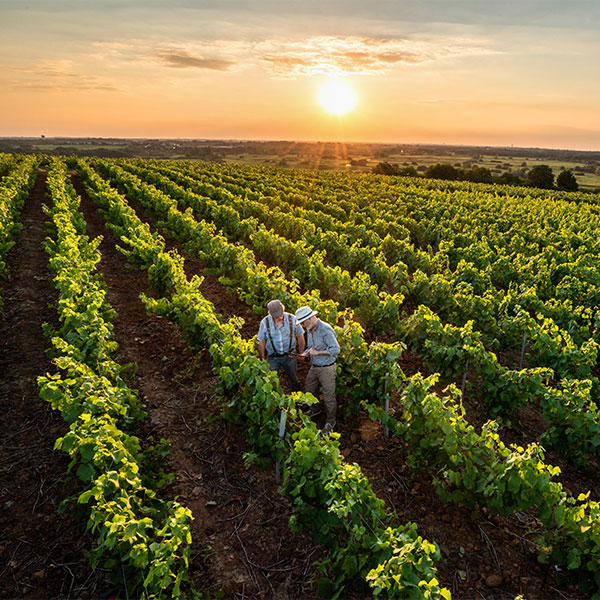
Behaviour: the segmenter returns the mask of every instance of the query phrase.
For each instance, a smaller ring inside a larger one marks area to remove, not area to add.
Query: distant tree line
[[[491,155],[497,158],[518,158],[547,160],[571,162],[581,162],[583,166],[596,168],[600,162],[600,151],[584,151],[515,147],[471,146],[464,146],[425,144],[373,144],[371,155],[384,161],[388,156],[395,156],[402,154],[413,156],[419,155],[428,156],[446,156],[458,159],[462,157],[471,157],[475,154],[480,155]],[[353,155],[354,151],[348,153]]]
[[[391,164],[388,162],[380,162],[372,168],[372,172],[378,174],[400,176],[417,177],[418,173],[414,166],[401,167]]]
[[[489,168],[477,166],[465,169],[449,164],[442,164],[438,163],[425,168],[423,176],[427,178],[455,181],[467,181],[477,183],[493,183],[528,186],[545,189],[557,189],[567,191],[577,191],[579,186],[575,176],[571,170],[562,170],[555,180],[552,169],[547,165],[537,165],[532,168],[522,177],[508,171],[498,176],[494,176]],[[387,175],[417,177],[420,173],[412,166],[402,167],[386,162],[380,162],[372,168],[372,173]]]

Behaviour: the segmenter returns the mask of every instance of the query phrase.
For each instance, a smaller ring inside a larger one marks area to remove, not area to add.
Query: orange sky
[[[39,136],[166,137],[453,143],[600,149],[600,119],[596,101],[600,96],[600,43],[595,26],[600,20],[600,3],[572,0],[507,0],[497,5],[486,0],[400,0],[295,2],[256,0],[252,3],[236,1],[152,0],[2,0],[0,7],[0,116],[0,136]],[[358,100],[354,110],[343,116],[329,116],[317,102],[319,88],[335,76],[352,85]]]

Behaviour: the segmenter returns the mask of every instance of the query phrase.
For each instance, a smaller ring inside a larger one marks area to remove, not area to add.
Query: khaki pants
[[[325,367],[319,367],[311,366],[306,379],[305,391],[311,393],[317,397],[319,387],[322,387],[323,396],[323,400],[326,410],[326,422],[335,425],[336,419],[336,409],[337,407],[335,389],[336,390],[336,363]]]

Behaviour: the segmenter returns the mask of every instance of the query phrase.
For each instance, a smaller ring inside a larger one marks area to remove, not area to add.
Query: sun
[[[349,84],[345,82],[337,80],[333,80],[324,85],[319,89],[318,98],[320,104],[324,110],[333,115],[342,115],[346,114],[354,108],[357,100],[355,92]]]

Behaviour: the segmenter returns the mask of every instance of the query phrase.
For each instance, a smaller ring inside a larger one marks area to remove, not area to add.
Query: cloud
[[[384,73],[401,64],[411,65],[454,57],[490,54],[494,52],[476,41],[461,39],[418,41],[406,39],[387,39],[352,37],[311,37],[301,41],[267,41],[259,43],[255,46],[256,57],[277,76],[290,77],[317,75],[343,75],[347,74],[368,75]]]
[[[119,59],[125,62],[143,64],[154,63],[166,68],[179,70],[196,69],[210,71],[231,72],[258,66],[264,69],[272,76],[279,78],[293,78],[317,75],[377,75],[384,74],[401,65],[413,65],[459,57],[482,55],[497,53],[485,45],[486,41],[463,38],[431,38],[418,40],[405,38],[388,38],[345,36],[314,36],[296,40],[264,39],[255,42],[224,39],[186,43],[170,43],[150,50],[145,40],[132,40],[127,44],[120,43],[96,44],[94,57],[112,63]]]
[[[235,64],[233,61],[229,60],[214,58],[206,58],[195,56],[183,51],[160,51],[158,57],[166,66],[174,68],[195,68],[222,71],[227,70]]]
[[[97,76],[81,73],[76,70],[76,65],[70,60],[62,60],[42,59],[35,66],[27,67],[18,67],[6,68],[6,72],[11,75],[6,81],[10,87],[23,89],[49,91],[58,91],[62,92],[76,90],[114,91],[118,89],[112,82]]]
[[[10,87],[34,91],[57,92],[68,92],[76,90],[89,91],[106,91],[111,92],[118,91],[117,87],[113,85],[109,85],[90,83],[82,81],[74,83],[49,83],[30,81],[24,81],[16,79],[7,80]]]

